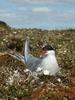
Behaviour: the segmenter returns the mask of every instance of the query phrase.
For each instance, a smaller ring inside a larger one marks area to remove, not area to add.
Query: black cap
[[[45,47],[44,45],[42,49],[45,50],[54,50],[54,48],[50,45],[45,45]]]

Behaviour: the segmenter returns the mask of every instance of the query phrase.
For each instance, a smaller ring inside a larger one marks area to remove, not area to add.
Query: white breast
[[[43,71],[44,75],[45,73],[50,75],[54,75],[59,71],[59,67],[55,56],[55,52],[53,51],[50,52],[49,50],[47,57],[44,58],[42,62]]]

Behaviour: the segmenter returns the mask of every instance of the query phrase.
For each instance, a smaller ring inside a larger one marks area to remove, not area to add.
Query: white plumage
[[[47,56],[43,59],[41,64],[43,69],[44,75],[46,73],[47,74],[48,72],[48,75],[54,75],[59,71],[59,67],[55,56],[55,51],[53,50],[49,50],[51,51],[47,51]]]
[[[51,75],[55,75],[60,69],[57,62],[54,49],[51,47],[49,48],[48,46],[49,51],[48,49],[43,57],[38,57],[40,58],[35,57],[31,54],[30,53],[29,42],[28,38],[25,43],[25,45],[24,56],[18,54],[14,55],[10,54],[12,56],[21,61],[25,64],[26,64],[28,70],[32,73],[36,73],[38,76],[38,74]]]
[[[55,75],[60,69],[57,62],[54,49],[52,47],[48,48],[50,47],[47,48],[51,50],[46,50],[45,56],[44,54],[42,58],[38,57],[40,58],[34,57],[34,56],[30,54],[29,46],[29,42],[30,41],[26,40],[25,47],[25,62],[27,66],[27,67],[32,73],[36,72],[37,74],[41,74],[39,73],[46,75]]]

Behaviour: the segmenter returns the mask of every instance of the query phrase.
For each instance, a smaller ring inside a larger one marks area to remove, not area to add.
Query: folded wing
[[[35,57],[31,54],[30,54],[29,41],[29,39],[27,39],[25,43],[25,49],[24,53],[25,57],[24,55],[25,59],[25,62],[27,66],[32,72],[37,70],[38,66],[40,66],[40,64],[42,60],[43,59]]]

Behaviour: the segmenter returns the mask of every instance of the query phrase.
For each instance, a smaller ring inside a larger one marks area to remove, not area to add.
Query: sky
[[[71,28],[75,28],[75,0],[1,0],[0,3],[0,19],[1,21],[5,21],[9,26],[16,28],[33,28],[50,29],[62,29]]]

